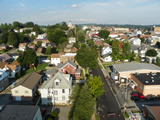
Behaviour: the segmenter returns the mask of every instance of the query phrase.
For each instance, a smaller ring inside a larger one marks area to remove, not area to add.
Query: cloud
[[[75,4],[74,4],[70,7],[75,8],[79,7],[79,5]]]
[[[20,6],[24,8],[26,7],[24,3],[19,3]]]

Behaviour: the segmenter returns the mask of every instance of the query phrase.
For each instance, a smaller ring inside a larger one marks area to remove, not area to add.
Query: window
[[[16,91],[15,89],[15,93],[18,93],[17,89]]]
[[[67,66],[70,67],[70,65]]]
[[[62,93],[65,93],[65,89],[62,89]]]
[[[56,89],[54,92],[54,95],[58,95],[58,91]]]
[[[62,100],[65,100],[65,96],[62,96]]]
[[[28,94],[28,91],[26,89],[25,93]]]
[[[72,69],[72,72],[74,72],[74,69]]]
[[[58,81],[57,83],[56,81],[56,85],[59,85]]]
[[[52,97],[50,96],[48,96],[48,100],[51,101],[52,99]]]
[[[55,97],[55,100],[58,100],[58,97]]]

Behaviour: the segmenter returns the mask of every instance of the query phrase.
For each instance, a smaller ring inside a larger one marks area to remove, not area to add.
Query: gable
[[[65,69],[63,68],[68,67],[70,68],[71,67],[75,69],[76,69],[76,67],[69,63],[65,64],[61,69]]]
[[[23,89],[24,91],[24,89],[28,90],[32,90],[28,88],[21,85],[18,86],[12,89],[14,91],[15,90],[19,90]]]

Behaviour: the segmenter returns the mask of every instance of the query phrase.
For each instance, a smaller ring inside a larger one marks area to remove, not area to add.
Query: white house
[[[68,39],[69,43],[76,43],[76,39],[73,37],[69,37]]]
[[[44,105],[51,104],[68,104],[69,98],[70,93],[71,95],[72,83],[72,79],[69,74],[64,74],[60,72],[57,72],[54,76],[53,78],[49,79],[43,83],[43,84],[39,90],[41,94],[41,98],[42,104],[46,104]]]
[[[52,54],[51,57],[51,64],[53,64],[57,66],[60,62],[60,54]]]
[[[47,34],[45,33],[38,35],[36,39],[43,39],[47,38]]]
[[[111,62],[112,60],[112,56],[110,54],[106,54],[102,56],[101,60],[104,62]]]
[[[19,46],[19,51],[25,51],[27,47],[27,43],[20,43]]]
[[[103,47],[101,53],[102,56],[106,54],[111,54],[112,52],[112,48],[109,46],[105,46],[107,47]]]
[[[132,33],[137,36],[137,35],[141,35],[142,33],[142,31],[138,30],[136,30]]]
[[[130,39],[131,43],[131,44],[136,45],[141,45],[141,40],[138,38],[132,38]]]
[[[142,58],[146,57],[145,56],[145,52],[146,54],[147,48],[143,45],[139,46],[135,45],[131,45],[131,49],[130,47],[131,53],[132,51],[137,55],[135,56],[140,56]]]

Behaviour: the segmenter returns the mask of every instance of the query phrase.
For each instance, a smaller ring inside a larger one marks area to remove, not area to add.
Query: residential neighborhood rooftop
[[[133,71],[140,70],[159,70],[160,72],[160,67],[159,67],[156,65],[152,64],[144,63],[131,62],[129,63],[115,64],[113,64],[113,67],[119,72]]]
[[[4,109],[4,110],[0,112],[0,120],[33,120],[36,113],[39,107],[37,106],[21,105],[7,105]]]

